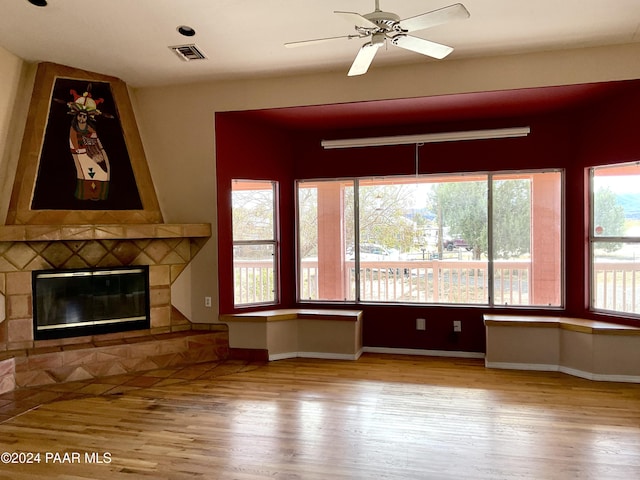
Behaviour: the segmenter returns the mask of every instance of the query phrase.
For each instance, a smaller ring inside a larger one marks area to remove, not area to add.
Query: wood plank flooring
[[[358,362],[298,359],[252,365],[231,371],[228,375],[151,386],[117,393],[48,403],[0,424],[0,451],[40,453],[40,463],[22,464],[0,463],[0,479],[236,479],[240,480],[345,479],[628,479],[640,478],[640,385],[589,381],[557,373],[486,370],[481,360],[365,354]]]

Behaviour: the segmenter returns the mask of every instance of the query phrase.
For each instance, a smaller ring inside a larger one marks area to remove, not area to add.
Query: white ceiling
[[[292,49],[282,46],[287,42],[352,34],[354,30],[334,10],[349,11],[365,14],[374,10],[374,0],[51,0],[47,7],[37,7],[24,0],[0,0],[0,46],[27,61],[48,61],[117,77],[136,87],[256,76],[277,75],[317,71],[347,71],[364,40],[337,40],[327,43]],[[447,61],[464,57],[630,43],[640,41],[640,0],[461,0],[471,14],[470,18],[414,33],[418,36],[455,47],[455,51],[445,60],[435,60],[392,46],[380,49],[368,74],[374,76],[376,67],[405,63]],[[407,18],[451,4],[457,0],[380,0],[381,8]],[[207,60],[186,62],[179,59],[167,46],[194,43],[208,56]],[[181,24],[195,28],[196,36],[187,38],[176,31]]]

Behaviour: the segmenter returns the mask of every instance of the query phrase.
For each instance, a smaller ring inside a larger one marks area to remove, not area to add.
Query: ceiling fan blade
[[[345,36],[330,37],[324,38],[314,39],[301,41],[291,42],[285,43],[284,46],[288,48],[293,48],[311,45],[328,42],[340,39],[344,39],[363,38],[359,35],[347,35]]]
[[[366,73],[381,45],[380,43],[367,43],[361,47],[348,73],[348,76],[354,76],[361,75]]]
[[[410,32],[429,28],[455,20],[469,18],[470,14],[463,4],[458,3],[443,8],[419,15],[406,19],[400,21],[399,24],[403,31]]]
[[[399,47],[438,59],[442,59],[452,52],[453,48],[445,45],[408,35],[401,34],[395,36],[391,39],[391,43]]]
[[[378,25],[359,14],[352,12],[334,11],[335,14],[337,14],[343,18],[351,25],[356,27],[360,27],[376,29],[378,28]]]

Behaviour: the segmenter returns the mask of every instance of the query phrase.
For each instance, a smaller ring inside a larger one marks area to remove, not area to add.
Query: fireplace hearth
[[[149,289],[149,266],[133,266],[131,267],[99,268],[89,268],[65,270],[41,270],[32,272],[33,286],[33,304],[34,340],[40,340],[103,334],[150,328]]]

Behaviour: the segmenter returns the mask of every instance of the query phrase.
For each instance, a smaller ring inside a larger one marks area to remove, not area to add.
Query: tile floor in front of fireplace
[[[159,369],[130,374],[117,375],[88,380],[22,388],[0,395],[0,424],[14,417],[39,406],[48,403],[92,396],[107,395],[117,395],[127,391],[186,382],[196,380],[206,380],[250,369],[256,368],[264,363],[241,360],[222,360],[218,361],[194,364],[187,366]]]

